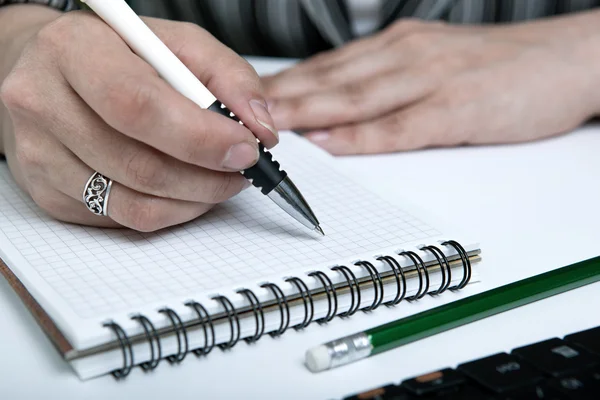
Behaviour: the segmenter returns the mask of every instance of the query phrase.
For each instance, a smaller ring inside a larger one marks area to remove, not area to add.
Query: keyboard
[[[589,399],[600,400],[600,326],[568,335],[561,339],[557,337],[514,349],[509,353],[502,352],[479,359],[463,363],[454,368],[448,368],[432,372],[406,380],[345,397],[344,400],[386,400],[441,399],[464,400],[470,399],[497,400],[527,400],[534,399],[555,400],[570,399],[585,400]]]

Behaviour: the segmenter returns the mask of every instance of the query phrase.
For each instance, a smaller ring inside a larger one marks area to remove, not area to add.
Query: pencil
[[[311,372],[318,372],[354,362],[424,338],[506,311],[567,291],[592,283],[600,281],[600,256],[521,280],[450,303],[404,318],[323,344],[308,350],[305,357],[306,365]]]

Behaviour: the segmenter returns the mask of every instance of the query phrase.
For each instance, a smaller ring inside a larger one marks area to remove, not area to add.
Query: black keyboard
[[[589,399],[600,400],[600,326],[569,335],[562,339],[554,338],[514,349],[509,353],[500,353],[458,365],[455,369],[448,368],[405,380],[398,384],[391,384],[346,397],[343,400],[389,400],[440,399],[465,400],[469,399],[500,400],[523,400],[536,399],[555,400],[570,399],[585,400]]]

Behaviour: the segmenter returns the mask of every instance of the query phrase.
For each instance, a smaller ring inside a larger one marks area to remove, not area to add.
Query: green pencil
[[[306,366],[313,372],[319,372],[350,363],[453,328],[537,301],[557,294],[583,286],[600,280],[600,256],[506,285],[410,316],[309,349],[306,354]]]

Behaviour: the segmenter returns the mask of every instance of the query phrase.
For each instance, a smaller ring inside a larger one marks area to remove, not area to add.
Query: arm
[[[12,69],[26,43],[41,27],[55,19],[62,14],[61,12],[46,6],[27,5],[13,5],[15,6],[0,7],[0,52],[3,56],[0,60],[0,88],[2,83]],[[11,122],[8,116],[7,111],[2,102],[0,102],[0,154],[5,154],[4,145],[4,140],[8,133],[7,132],[12,129]]]

